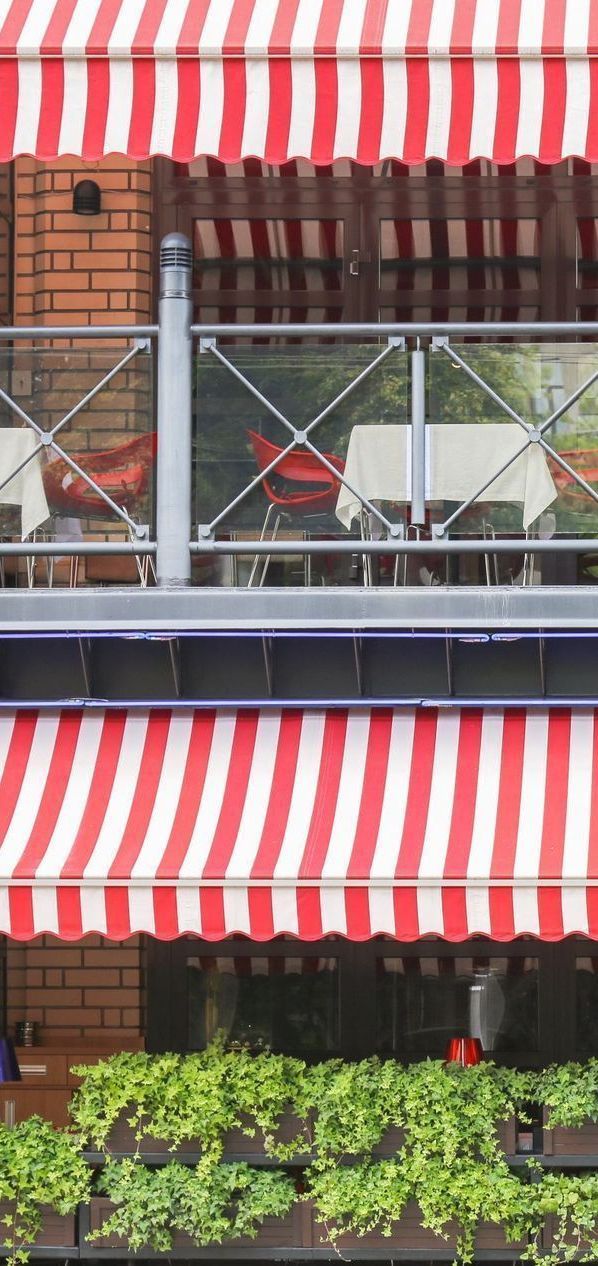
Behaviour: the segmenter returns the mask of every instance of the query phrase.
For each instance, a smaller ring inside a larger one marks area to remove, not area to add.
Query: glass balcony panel
[[[449,1038],[463,1036],[479,1037],[485,1052],[493,1056],[536,1051],[538,1046],[538,959],[531,957],[503,958],[493,957],[409,956],[380,958],[377,965],[377,1049],[382,1053],[416,1058],[442,1056]]]

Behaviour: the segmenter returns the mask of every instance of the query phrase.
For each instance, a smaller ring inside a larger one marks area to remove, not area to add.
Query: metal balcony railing
[[[192,325],[191,253],[188,241],[175,233],[162,245],[160,318],[157,326],[24,328],[0,330],[0,582],[7,587],[134,583],[140,586],[336,587],[509,586],[593,584],[598,576],[598,326],[593,324],[310,325]]]

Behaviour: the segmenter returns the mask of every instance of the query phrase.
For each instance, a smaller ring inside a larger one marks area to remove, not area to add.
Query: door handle
[[[349,272],[351,276],[358,277],[360,272],[360,251],[356,249],[351,252],[351,258],[349,268]]]
[[[9,1128],[14,1128],[16,1123],[16,1101],[12,1100],[6,1100],[5,1105],[5,1114],[4,1112],[5,1125]]]

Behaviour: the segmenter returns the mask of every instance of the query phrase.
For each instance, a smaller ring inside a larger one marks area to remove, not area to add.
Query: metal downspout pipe
[[[191,537],[192,455],[192,383],[193,341],[191,332],[192,316],[192,248],[189,239],[181,233],[170,233],[161,242],[158,357],[157,462],[157,543],[156,566],[158,586],[177,587],[189,585],[191,578],[191,561],[189,545]]]

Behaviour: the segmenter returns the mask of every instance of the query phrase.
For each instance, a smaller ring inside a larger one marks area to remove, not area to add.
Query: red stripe
[[[465,940],[480,929],[469,928],[466,895],[466,888],[457,888],[443,889],[441,895],[443,915],[444,936],[448,941],[460,941]],[[427,929],[423,929],[424,934]]]
[[[592,767],[592,781],[589,840],[587,878],[598,879],[598,710],[594,714]],[[0,787],[0,803],[1,801],[1,785]]]
[[[84,810],[75,840],[61,872],[61,878],[78,878],[82,876],[93,852],[104,820],[120,758],[127,712],[115,710],[105,714],[96,761]]]
[[[285,833],[297,771],[297,764],[304,712],[297,710],[287,710],[282,714],[270,796],[259,846],[250,871],[250,877],[267,879],[273,876]]]
[[[55,0],[47,27],[41,43],[41,51],[46,56],[62,56],[64,40],[72,17],[79,0]]]
[[[15,715],[10,743],[0,779],[0,844],[4,839],[12,820],[27,767],[35,732],[38,714],[34,712],[21,711]]]
[[[135,34],[132,43],[132,49],[136,56],[153,56],[155,49],[155,43],[166,6],[167,0],[145,0],[143,11]]]
[[[85,934],[99,930],[87,927],[83,930],[81,907],[80,889],[75,887],[57,887],[56,892],[58,926],[60,938],[66,940],[78,940]]]
[[[567,93],[567,72],[565,59],[553,59],[544,62],[543,68],[544,80],[544,99],[541,132],[539,146],[539,160],[544,163],[558,163],[563,158],[563,141]]]
[[[411,941],[419,938],[420,934],[417,897],[417,891],[415,887],[402,887],[393,889],[393,897],[395,924],[395,937],[399,940]]]
[[[371,714],[366,758],[360,807],[351,855],[347,869],[347,878],[357,879],[369,877],[378,835],[387,778],[393,716],[392,710],[376,709]]]
[[[260,889],[250,888],[248,894],[249,924],[252,939],[263,941],[272,939],[277,932],[284,929],[275,929],[274,925],[271,889],[267,888]]]
[[[598,940],[598,888],[593,887],[587,889],[588,936],[593,940]]]
[[[462,165],[468,162],[471,155],[471,138],[474,108],[475,85],[473,59],[466,58],[451,61],[451,113],[447,151],[447,164]]]
[[[156,879],[176,879],[187,854],[202,798],[213,739],[216,711],[196,712],[193,720],[187,756],[176,813],[168,840],[162,857],[156,869]]]
[[[108,61],[94,58],[87,61],[87,105],[82,146],[82,157],[89,161],[94,161],[104,156],[106,130],[110,90],[110,73]]]
[[[122,0],[103,0],[98,11],[91,30],[86,49],[88,55],[97,57],[107,55],[109,42],[117,17],[122,5]]]
[[[33,893],[31,888],[20,887],[8,889],[10,935],[14,938],[20,940],[29,940],[38,934],[34,926],[33,907]]]
[[[503,55],[508,52],[517,53],[519,44],[519,31],[521,11],[521,0],[501,0],[497,29],[496,48]]]
[[[151,152],[151,139],[155,108],[156,82],[155,61],[152,57],[145,59],[135,59],[132,64],[132,93],[131,118],[127,146],[127,155],[141,160]]]
[[[220,879],[225,875],[235,844],[243,812],[254,753],[260,711],[247,709],[237,716],[223,803],[211,847],[202,874],[205,879]]]
[[[429,111],[429,68],[427,60],[420,58],[408,58],[406,62],[407,84],[407,112],[403,152],[403,162],[414,165],[423,162],[426,156],[426,145]]]
[[[598,50],[598,4],[595,0],[591,0],[589,8],[588,50],[594,56]]]
[[[36,157],[43,159],[55,158],[58,154],[64,101],[64,65],[61,59],[44,59],[41,63],[41,104],[36,142]]]
[[[223,162],[234,163],[238,161],[242,153],[242,143],[247,103],[245,62],[243,58],[234,59],[228,58],[223,63],[223,113],[219,143],[218,156]]]
[[[298,939],[309,940],[315,940],[321,938],[328,930],[323,929],[321,912],[320,893],[316,888],[298,888],[297,893]]]
[[[171,940],[178,936],[184,929],[179,929],[176,888],[153,888],[153,898],[155,933],[156,938],[162,940]]]
[[[331,832],[337,805],[347,726],[347,711],[341,710],[326,715],[317,788],[305,849],[298,871],[299,878],[315,879],[320,877],[330,841]]]
[[[497,60],[497,71],[498,90],[497,99],[497,115],[493,149],[493,158],[498,164],[511,163],[515,155],[519,117],[521,88],[520,79],[520,66],[517,58]]]
[[[191,162],[196,155],[196,141],[201,92],[201,71],[199,59],[181,59],[177,63],[178,97],[172,156],[178,162]]]
[[[345,893],[345,902],[347,937],[354,941],[361,941],[369,939],[372,935],[370,916],[369,893],[367,887],[362,888],[346,888]],[[374,928],[374,932],[379,930]]]
[[[416,712],[408,795],[402,834],[395,874],[396,879],[415,879],[418,874],[427,823],[435,747],[438,715],[434,709]]]
[[[200,888],[199,895],[200,904],[201,934],[204,939],[211,940],[219,940],[224,938],[228,931],[225,924],[224,903],[224,897],[222,888]]]
[[[562,891],[559,887],[549,889],[538,889],[538,895],[539,933],[540,939],[553,941],[564,939],[564,926],[562,904]]]
[[[0,30],[0,46],[3,56],[16,56],[17,50],[17,43],[21,35],[27,17],[34,0],[14,0]]]
[[[569,709],[560,709],[549,712],[543,831],[539,867],[539,879],[557,879],[562,878],[567,808],[571,729],[571,713]]]
[[[224,38],[223,47],[227,54],[242,57],[244,57],[249,27],[255,6],[255,0],[234,0],[233,6]]]
[[[338,34],[344,0],[322,0],[322,8],[315,40],[315,47],[318,51],[318,58],[315,62],[315,104],[314,127],[311,159],[316,163],[330,163],[334,148],[338,109],[338,81],[336,55]]]
[[[149,716],[143,752],[133,800],[124,832],[115,857],[108,871],[108,877],[112,879],[128,879],[132,870],[142,848],[153,809],[160,779],[171,720],[171,712],[155,708]]]
[[[589,61],[590,84],[590,96],[587,139],[584,157],[590,162],[598,162],[598,61],[594,59]],[[598,13],[597,15],[597,27],[598,25]]]
[[[450,49],[452,55],[472,54],[473,37],[475,18],[478,0],[456,0],[451,34]]]
[[[45,786],[31,833],[21,856],[13,872],[15,878],[32,879],[46,851],[56,824],[64,799],[70,777],[82,720],[82,713],[78,711],[64,712],[60,718],[56,735],[53,752],[46,778]]]
[[[136,929],[132,929],[129,908],[129,893],[127,887],[117,888],[105,888],[106,923],[108,939],[121,940],[128,938]]]
[[[360,65],[361,83],[361,99],[362,103],[356,157],[358,162],[365,164],[375,164],[381,157],[381,144],[385,96],[383,63],[380,59],[361,59]]]
[[[478,787],[479,764],[483,717],[483,710],[463,710],[460,719],[458,752],[451,825],[443,874],[445,878],[457,879],[466,878],[470,852]]]
[[[364,17],[360,45],[360,52],[370,55],[381,55],[383,37],[387,14],[389,0],[368,0]]]
[[[499,940],[510,940],[515,938],[513,895],[513,888],[490,888],[489,896],[490,934],[492,938]]]
[[[563,53],[564,49],[565,26],[567,3],[572,0],[544,0],[545,5],[542,41],[542,54],[556,54]]]
[[[0,117],[0,161],[10,161],[14,156],[14,144],[19,91],[18,74],[18,63],[14,60],[3,58],[0,62],[0,99],[2,106]]]
[[[276,165],[284,163],[288,156],[292,101],[292,72],[290,60],[279,59],[271,60],[268,65],[270,97],[270,104],[264,156],[266,161]]]
[[[188,0],[188,7],[179,35],[177,50],[177,55],[188,55],[197,58],[199,43],[212,0]]]
[[[409,25],[406,40],[406,53],[414,55],[427,56],[429,48],[430,27],[434,4],[434,0],[416,0],[412,4]]]
[[[513,877],[519,821],[526,722],[525,710],[511,709],[504,713],[501,759],[501,768],[495,833],[490,873],[492,878],[509,879]]]
[[[299,6],[299,0],[283,0],[278,6],[270,37],[269,52],[272,54],[289,56],[292,36]]]

